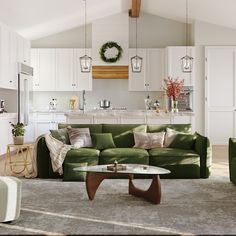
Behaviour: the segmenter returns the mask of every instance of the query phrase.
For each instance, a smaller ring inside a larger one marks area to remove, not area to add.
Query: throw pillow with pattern
[[[71,145],[72,145],[77,148],[84,147],[92,147],[92,141],[89,128],[68,128],[68,133]]]

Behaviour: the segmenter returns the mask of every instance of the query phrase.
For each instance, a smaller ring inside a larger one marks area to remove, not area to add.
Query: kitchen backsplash
[[[163,96],[163,92],[128,92],[128,80],[110,79],[112,80],[103,79],[98,80],[93,80],[93,91],[88,91],[85,95],[87,108],[99,108],[99,101],[103,99],[111,100],[111,107],[125,107],[128,109],[145,109],[144,100],[149,93],[151,99],[155,100],[159,100],[160,104],[161,104],[161,108],[165,108]],[[44,109],[49,109],[49,103],[53,98],[57,98],[57,109],[69,109],[69,101],[72,96],[76,96],[81,97],[82,92],[51,92],[34,92],[33,97],[33,106],[32,108],[37,110]]]

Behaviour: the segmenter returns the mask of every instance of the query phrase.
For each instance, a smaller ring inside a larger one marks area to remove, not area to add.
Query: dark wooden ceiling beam
[[[129,10],[129,13],[130,17],[135,17],[133,18],[139,17],[140,13],[141,5],[141,0],[132,0],[132,9]]]

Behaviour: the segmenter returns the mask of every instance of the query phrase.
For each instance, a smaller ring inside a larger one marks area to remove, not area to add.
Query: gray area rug
[[[0,234],[54,234],[58,235],[77,234],[141,234],[145,235],[150,234],[188,234],[236,234],[236,186],[230,183],[228,178],[215,176],[208,179],[202,179],[190,180],[184,179],[178,180],[162,179],[162,200],[160,205],[154,205],[134,196],[128,195],[128,180],[106,180],[101,184],[93,201],[89,201],[86,192],[85,183],[81,182],[61,182],[61,180],[23,179],[22,208],[20,218],[10,224],[4,224],[0,223]],[[136,186],[146,189],[152,180],[143,180],[135,180]]]

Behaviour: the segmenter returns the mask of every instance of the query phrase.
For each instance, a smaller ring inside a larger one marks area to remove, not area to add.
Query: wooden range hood
[[[92,73],[93,79],[128,79],[129,75],[129,67],[127,66],[92,66]]]

